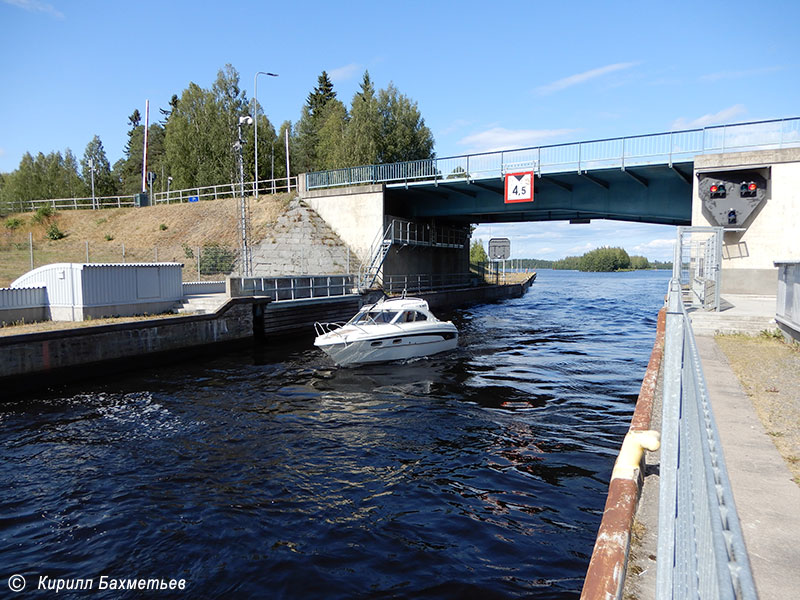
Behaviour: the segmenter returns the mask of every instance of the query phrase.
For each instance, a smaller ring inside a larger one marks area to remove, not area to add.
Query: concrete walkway
[[[765,330],[774,330],[777,326],[775,319],[777,303],[776,296],[732,295],[727,294],[721,298],[721,310],[717,312],[708,312],[692,309],[688,310],[693,330],[696,336],[707,335],[743,333],[750,335],[756,335]]]
[[[721,441],[727,468],[757,590],[762,600],[800,597],[800,488],[793,481],[788,468],[761,424],[751,402],[742,389],[725,356],[712,337],[698,336],[696,340]]]

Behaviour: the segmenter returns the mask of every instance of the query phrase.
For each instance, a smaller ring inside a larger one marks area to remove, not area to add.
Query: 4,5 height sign
[[[533,171],[527,171],[529,172],[509,173],[505,174],[505,203],[532,202],[534,190],[533,181]]]

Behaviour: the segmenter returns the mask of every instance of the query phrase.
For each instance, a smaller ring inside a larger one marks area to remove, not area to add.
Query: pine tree
[[[361,85],[360,91],[355,94],[351,104],[350,119],[346,130],[344,146],[345,150],[343,166],[357,166],[374,164],[378,162],[381,130],[381,116],[373,85],[368,72],[365,71]]]

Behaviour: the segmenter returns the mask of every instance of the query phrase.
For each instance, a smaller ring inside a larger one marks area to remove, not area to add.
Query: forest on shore
[[[571,256],[557,260],[515,258],[511,262],[514,269],[540,269],[573,270],[588,272],[605,272],[660,269],[672,269],[672,262],[652,261],[643,256],[631,256],[622,247],[601,247],[588,252],[580,256]],[[470,262],[477,264],[489,262],[482,240],[472,240],[470,251]]]
[[[254,103],[240,86],[240,75],[230,63],[218,71],[212,87],[205,89],[192,82],[179,94],[174,94],[166,107],[152,112],[147,134],[147,169],[156,175],[155,191],[164,191],[169,177],[171,189],[183,189],[229,183],[239,180],[237,151],[239,117],[249,115],[258,119],[259,180],[286,178],[285,136],[289,139],[290,177],[299,173],[352,166],[433,158],[434,139],[415,102],[403,94],[391,83],[384,89],[376,90],[367,70],[348,108],[338,97],[328,74],[323,70],[301,109],[298,122],[284,121],[277,129],[258,105],[253,112]],[[131,195],[141,191],[145,127],[141,113],[136,109],[127,117],[128,137],[122,158],[111,166],[101,139],[96,135],[90,139],[80,159],[70,149],[24,154],[18,168],[10,173],[0,173],[0,212],[12,212],[34,199],[92,197],[92,179],[95,197]],[[244,141],[243,161],[245,182],[255,180],[254,150],[255,128],[250,125],[241,127]]]

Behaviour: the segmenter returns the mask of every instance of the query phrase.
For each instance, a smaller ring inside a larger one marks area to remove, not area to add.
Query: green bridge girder
[[[668,165],[639,166],[624,168],[594,169],[589,172],[564,172],[535,176],[534,197],[532,202],[505,204],[504,199],[504,179],[461,180],[387,185],[385,193],[385,210],[387,214],[414,219],[442,219],[455,223],[478,223],[601,219],[674,225],[691,225],[693,161]]]

